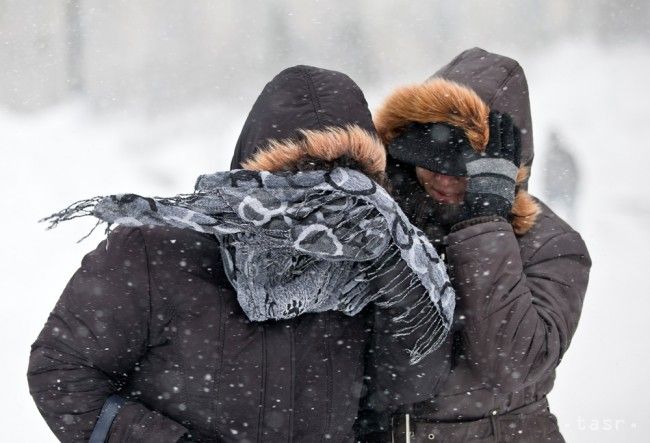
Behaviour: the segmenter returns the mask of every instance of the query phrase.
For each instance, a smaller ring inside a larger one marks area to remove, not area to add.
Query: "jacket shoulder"
[[[179,245],[187,246],[191,245],[198,246],[217,246],[218,242],[215,236],[210,234],[200,232],[185,228],[180,228],[168,226],[144,225],[136,228],[115,228],[118,229],[125,229],[138,230],[144,238],[145,242],[148,246],[154,246]]]
[[[154,266],[162,266],[166,268],[178,265],[188,271],[199,268],[212,268],[220,260],[221,254],[218,240],[214,235],[195,231],[190,229],[165,226],[146,225],[136,228],[141,232],[149,261]]]
[[[541,209],[540,214],[534,226],[525,234],[518,238],[523,262],[537,261],[562,255],[577,255],[589,257],[585,243],[580,234],[564,220],[550,209],[546,204],[539,199],[535,198]],[[552,256],[547,257],[545,256],[552,253]]]
[[[111,249],[119,254],[131,255],[143,251],[151,269],[163,267],[168,270],[179,265],[187,271],[202,269],[218,269],[217,263],[221,263],[221,255],[217,238],[213,235],[192,230],[167,226],[144,225],[137,227],[119,226],[112,230],[105,241],[107,250]]]

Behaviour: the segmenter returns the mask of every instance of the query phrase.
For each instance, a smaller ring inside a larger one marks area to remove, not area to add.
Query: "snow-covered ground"
[[[594,264],[580,327],[559,370],[556,387],[551,396],[551,405],[569,442],[647,442],[650,431],[650,378],[646,375],[650,360],[647,328],[650,309],[650,290],[645,268],[650,264],[650,198],[643,192],[649,155],[643,131],[650,116],[647,81],[650,76],[650,63],[647,46],[602,49],[587,43],[570,43],[533,55],[522,54],[521,62],[527,72],[533,101],[533,119],[538,151],[531,182],[533,193],[540,188],[546,133],[552,128],[560,131],[578,159],[582,174],[582,188],[576,222],[590,249]],[[1,440],[39,442],[56,441],[34,407],[25,378],[29,349],[60,293],[85,253],[104,237],[101,228],[81,244],[74,243],[92,228],[92,220],[71,221],[50,232],[36,220],[86,196],[130,191],[146,195],[165,195],[191,191],[196,175],[228,167],[234,143],[247,111],[215,107],[197,108],[151,120],[137,114],[95,116],[82,102],[73,102],[35,114],[14,114],[0,109],[0,184],[4,197],[1,209],[0,290],[0,335],[3,339],[1,374],[5,394],[0,402]],[[372,106],[394,85],[368,93]]]

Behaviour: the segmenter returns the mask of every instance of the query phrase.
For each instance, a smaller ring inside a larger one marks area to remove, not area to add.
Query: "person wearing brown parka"
[[[396,89],[375,114],[375,125],[389,152],[387,171],[397,199],[416,226],[421,228],[444,256],[457,297],[451,340],[451,371],[429,400],[417,402],[382,420],[371,414],[362,421],[366,441],[521,442],[532,443],[564,441],[546,398],[554,384],[555,370],[567,350],[578,323],[587,286],[591,260],[581,236],[542,202],[527,193],[528,178],[533,159],[533,134],[527,82],[520,64],[507,57],[475,48],[465,51],[423,83]]]
[[[200,176],[194,193],[167,198],[145,198],[130,193],[80,201],[47,219],[53,224],[87,214],[118,225],[96,249],[85,256],[32,347],[28,372],[29,389],[41,414],[60,441],[123,442],[280,442],[351,441],[363,382],[364,354],[373,340],[377,353],[393,363],[403,363],[408,389],[402,401],[415,402],[425,386],[433,386],[448,372],[447,361],[432,362],[451,324],[455,298],[443,264],[422,232],[413,228],[392,198],[380,185],[385,183],[385,150],[376,133],[363,93],[349,77],[338,72],[303,65],[283,70],[263,90],[249,114],[236,147],[231,170]],[[372,317],[383,309],[394,311],[398,318],[381,323],[381,330],[373,331]],[[414,303],[427,316],[415,320],[408,311]],[[390,391],[390,377],[376,381]]]

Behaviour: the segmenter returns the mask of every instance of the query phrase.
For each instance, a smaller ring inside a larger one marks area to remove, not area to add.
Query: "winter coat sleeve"
[[[39,410],[52,430],[61,441],[88,441],[106,399],[120,390],[129,374],[137,368],[138,362],[146,352],[150,309],[148,261],[143,235],[139,229],[118,227],[96,249],[85,256],[80,267],[70,280],[32,348],[28,371],[30,392]],[[183,426],[137,402],[127,401],[119,411],[109,431],[108,441],[138,441],[175,442],[187,431]]]
[[[557,366],[568,347],[577,326],[587,285],[591,263],[585,244],[577,232],[556,225],[532,232],[531,252],[522,262],[522,251],[510,224],[504,220],[478,223],[454,231],[447,237],[447,255],[450,275],[457,295],[456,317],[457,325],[463,332],[466,356],[472,363],[478,377],[494,389],[512,392],[537,382]]]

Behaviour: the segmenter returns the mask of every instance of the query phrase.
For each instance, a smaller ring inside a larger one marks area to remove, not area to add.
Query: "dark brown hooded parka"
[[[146,226],[136,228],[118,227],[87,256],[69,282],[32,349],[28,374],[30,391],[40,412],[61,441],[88,441],[108,397],[117,394],[125,400],[107,432],[107,442],[175,442],[187,432],[193,441],[303,442],[352,440],[352,428],[358,407],[364,369],[364,353],[370,333],[363,313],[353,318],[336,311],[301,315],[291,320],[254,323],[247,319],[225,274],[216,237],[186,229]],[[338,72],[303,66],[286,69],[267,84],[250,113],[236,147],[231,167],[290,172],[319,162],[331,165],[342,159],[380,181],[385,165],[384,147],[377,137],[363,94],[350,78]],[[266,149],[271,139],[283,140]]]
[[[509,220],[467,220],[449,228],[436,225],[420,226],[445,254],[457,299],[454,333],[449,335],[452,345],[450,374],[431,400],[414,404],[409,408],[411,441],[475,442],[563,442],[554,416],[549,411],[546,396],[554,386],[555,370],[567,349],[578,323],[592,263],[581,236],[542,203],[526,193],[528,174],[533,158],[533,141],[528,89],[523,70],[515,60],[475,48],[462,53],[425,83],[399,89],[390,96],[376,115],[375,122],[380,135],[387,144],[409,123],[443,122],[462,129],[474,149],[484,149],[489,136],[488,113],[492,110],[509,113],[521,132],[522,150],[515,199]],[[390,158],[388,172],[400,202],[407,208],[414,188],[420,186],[414,175],[414,166],[401,164]],[[404,441],[405,421],[402,415],[393,419],[395,441]]]

